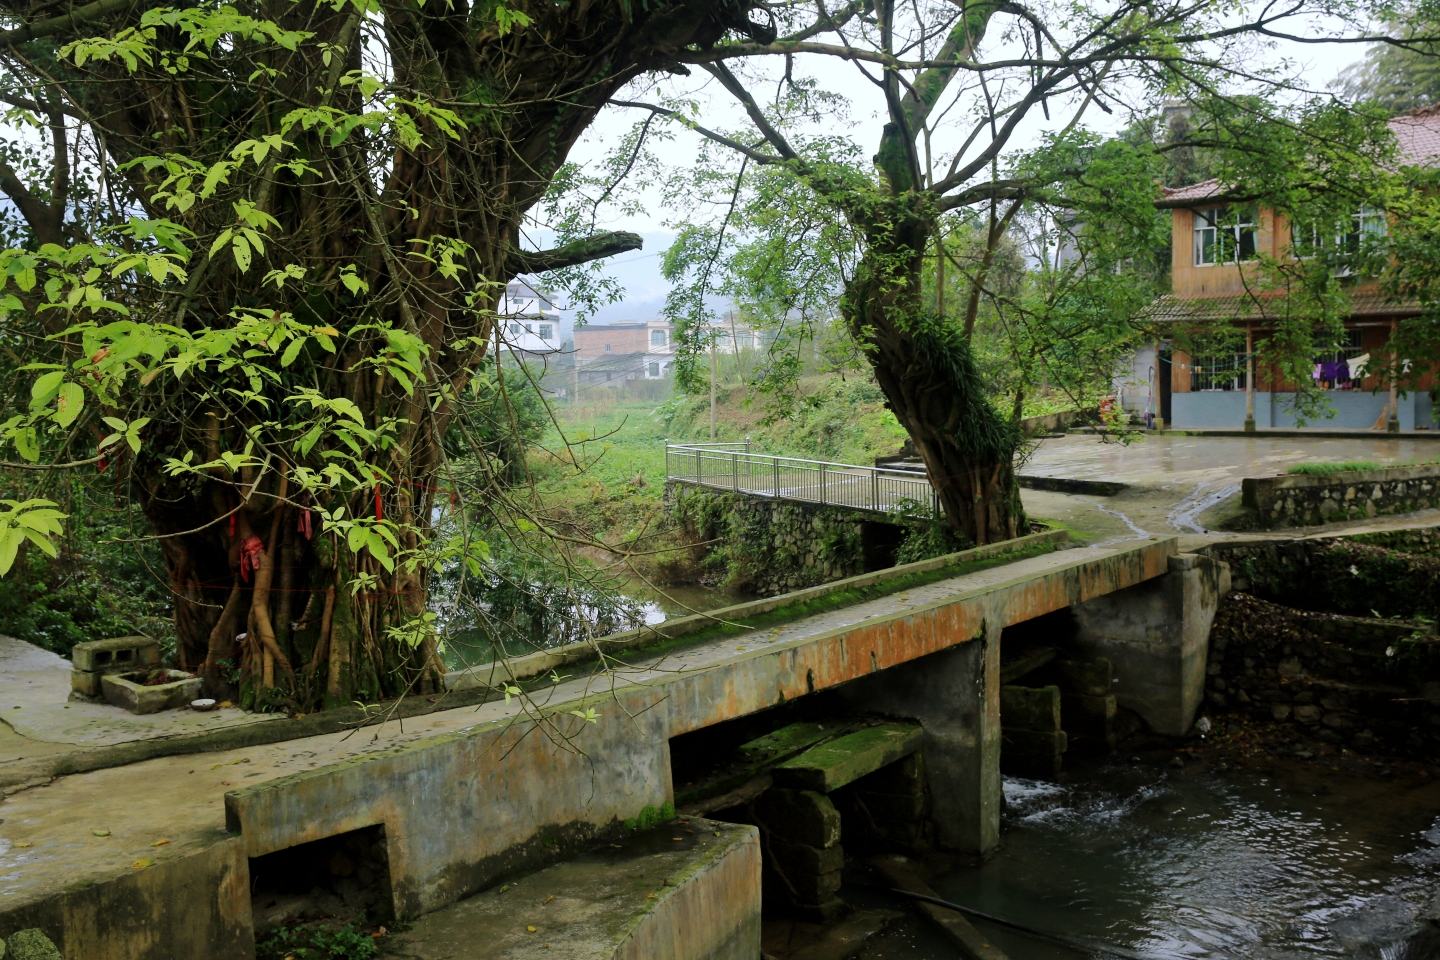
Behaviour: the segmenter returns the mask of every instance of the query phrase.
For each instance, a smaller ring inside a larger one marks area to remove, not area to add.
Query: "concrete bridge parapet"
[[[1230,591],[1229,565],[1194,553],[1171,556],[1167,574],[1077,605],[1073,609],[1079,626],[1075,644],[1084,657],[1109,659],[1115,671],[1113,691],[1120,706],[1134,710],[1156,734],[1183,736],[1191,732],[1204,695],[1210,629],[1220,598]]]

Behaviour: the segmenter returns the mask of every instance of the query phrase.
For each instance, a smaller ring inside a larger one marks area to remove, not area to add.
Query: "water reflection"
[[[1154,958],[1379,958],[1414,960],[1435,955],[1406,942],[1440,875],[1440,785],[1406,786],[1309,766],[1272,775],[1191,767],[1180,771],[1135,764],[1108,763],[1073,775],[1063,785],[1006,780],[1005,849],[983,866],[958,870],[931,881],[940,896],[1032,927],[1116,944]],[[873,958],[953,957],[953,950],[908,923],[861,955]],[[986,930],[1013,960],[1071,958],[1080,955],[1002,930]]]

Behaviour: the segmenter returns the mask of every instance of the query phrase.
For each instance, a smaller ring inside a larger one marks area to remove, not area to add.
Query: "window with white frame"
[[[656,329],[651,331],[651,346],[664,346],[666,343],[666,332],[662,329]]]
[[[539,336],[545,340],[549,340],[553,338],[553,326],[549,324],[543,324],[539,326]]]
[[[1235,391],[1246,389],[1247,366],[1245,353],[1227,353],[1226,354],[1204,355],[1194,357],[1190,362],[1192,392]]]
[[[1258,208],[1249,204],[1213,207],[1194,211],[1194,262],[1196,266],[1244,261],[1254,258],[1257,252]]]
[[[651,378],[659,378],[661,375],[659,362],[651,362],[648,366],[648,376]]]
[[[1327,228],[1314,222],[1296,224],[1292,229],[1292,246],[1296,257],[1303,258],[1331,250],[1351,254],[1358,254],[1369,244],[1387,234],[1387,223],[1384,210],[1363,204],[1356,212]]]

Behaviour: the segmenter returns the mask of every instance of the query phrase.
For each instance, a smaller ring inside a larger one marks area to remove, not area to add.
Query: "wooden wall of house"
[[[1194,265],[1194,211],[1177,209],[1172,214],[1172,293],[1180,296],[1200,294],[1242,294],[1257,282],[1258,263]],[[1258,253],[1277,258],[1289,251],[1290,231],[1285,217],[1261,209],[1256,241]]]

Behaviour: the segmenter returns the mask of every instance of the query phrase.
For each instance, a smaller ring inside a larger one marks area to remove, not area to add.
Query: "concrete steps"
[[[693,818],[671,821],[482,893],[419,919],[408,931],[389,938],[380,956],[400,960],[527,960],[534,957],[549,960],[753,960],[761,954],[760,851],[757,828]]]

